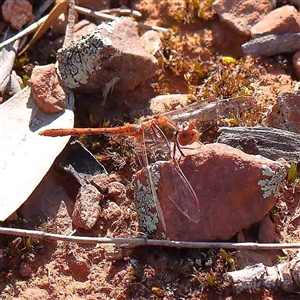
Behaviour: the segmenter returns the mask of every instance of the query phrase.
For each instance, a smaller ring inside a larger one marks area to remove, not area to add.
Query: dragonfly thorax
[[[195,142],[199,139],[200,135],[199,131],[196,128],[194,123],[192,122],[186,122],[188,121],[184,122],[179,126],[179,129],[177,135],[177,139],[180,145],[184,146],[189,145]]]

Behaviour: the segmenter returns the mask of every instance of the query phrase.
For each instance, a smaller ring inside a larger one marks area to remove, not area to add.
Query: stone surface
[[[26,278],[30,277],[30,276],[32,272],[32,270],[29,264],[25,262],[22,262],[20,266],[19,272],[22,277]]]
[[[103,194],[107,194],[108,192],[108,188],[109,184],[117,181],[120,180],[115,174],[112,174],[108,175],[104,173],[100,174],[98,174],[94,176],[93,177],[91,180],[91,184],[92,184]]]
[[[1,8],[2,12],[2,15],[5,21],[10,22],[11,25],[13,29],[17,30],[21,30],[23,26],[24,25],[29,23],[33,21],[34,20],[34,16],[32,12],[32,6],[29,1],[25,0],[6,0],[3,4]]]
[[[300,91],[295,92],[291,92],[283,93],[278,96],[277,101],[273,106],[271,110],[268,114],[265,121],[267,125],[273,127],[282,129],[298,133],[300,133]]]
[[[141,42],[143,47],[146,51],[148,53],[152,55],[154,55],[160,50],[162,46],[161,38],[162,34],[158,32],[153,30],[147,30],[141,37]]]
[[[168,94],[166,95],[159,95],[149,100],[151,114],[157,114],[166,112],[168,108],[173,110],[182,107],[186,106],[189,102],[189,95],[187,94]]]
[[[122,202],[126,200],[126,189],[124,185],[118,182],[112,182],[108,184],[108,198],[112,201],[116,202],[120,206]]]
[[[19,217],[27,221],[27,225],[32,228],[39,226],[42,220],[53,219],[60,225],[56,232],[62,234],[69,235],[72,231],[72,222],[71,215],[74,206],[74,202],[62,186],[62,180],[54,168],[51,168],[27,200],[17,211]],[[69,191],[70,195],[72,192],[70,189]],[[76,192],[76,186],[75,188],[74,195]]]
[[[94,93],[98,91],[102,91],[108,93],[111,89],[122,92],[132,90],[138,85],[143,83],[152,76],[153,76],[158,67],[156,59],[145,51],[141,44],[136,25],[130,18],[119,18],[118,20],[108,23],[103,23],[96,28],[92,33],[73,43],[67,48],[63,48],[58,51],[58,64],[61,77],[65,85],[70,88],[89,93]]]
[[[296,72],[298,76],[299,79],[300,77],[300,51],[298,51],[294,54],[293,59],[293,65]]]
[[[219,16],[221,20],[225,22],[231,27],[237,30],[241,33],[246,35],[250,35],[250,31],[251,27],[257,23],[262,17],[270,12],[273,8],[272,1],[268,0],[255,1],[251,0],[218,0],[213,2],[213,7]]]
[[[74,29],[73,41],[76,41],[80,39],[84,36],[91,33],[97,26],[93,23],[85,19],[84,19],[75,24]],[[56,51],[62,47],[64,40],[64,34],[60,34],[63,35],[59,37],[52,43],[48,49],[48,52],[51,53],[52,51]]]
[[[60,83],[59,78],[56,72],[55,64],[51,64],[43,66],[37,66],[33,69],[31,78],[29,83],[31,88],[32,95],[43,112],[50,114],[60,112],[66,108],[66,100],[67,96],[65,92]]]
[[[194,200],[181,197],[188,194],[181,191],[183,183],[178,176],[174,178],[173,162],[161,162],[151,166],[153,177],[153,182],[163,213],[167,229],[164,234],[161,224],[158,224],[158,218],[151,190],[149,186],[145,170],[142,170],[136,174],[134,181],[136,187],[135,200],[142,232],[161,238],[165,237],[176,240],[197,241],[228,240],[238,232],[262,220],[275,204],[279,186],[283,183],[286,173],[285,168],[278,163],[264,158],[250,155],[226,145],[217,143],[202,146],[185,152],[186,156],[181,159],[180,164],[182,170],[197,196],[201,210],[197,210]],[[198,223],[193,222],[178,209],[179,201],[184,201],[184,209],[194,215],[199,214]],[[178,195],[182,196],[175,199]]]
[[[242,43],[242,47],[244,54],[249,55],[256,57],[261,56],[272,56],[277,54],[286,53],[294,53],[300,49],[300,33],[284,33],[282,34],[270,34],[259,37],[251,40],[243,44]]]
[[[68,22],[67,15],[66,13],[61,13],[52,25],[51,28],[51,32],[54,36],[58,36],[65,35],[67,23]],[[75,18],[75,22],[74,31],[78,21],[78,15],[76,11],[76,9],[74,14]]]
[[[288,5],[281,7],[272,11],[263,18],[256,24],[251,28],[251,37],[258,37],[263,35],[272,33],[276,34],[285,33],[296,33],[300,32],[300,15],[296,8]]]
[[[268,215],[266,215],[262,220],[259,225],[258,242],[261,243],[273,243],[275,240],[275,226]]]
[[[92,264],[89,260],[87,254],[84,253],[81,248],[77,246],[73,246],[68,252],[66,256],[66,262],[72,274],[76,279],[81,281],[85,281],[90,272],[92,265]]]
[[[88,184],[81,187],[78,193],[75,204],[74,209],[72,216],[73,224],[78,227],[83,228],[89,231],[96,223],[99,220],[101,212],[100,201],[104,198],[102,194],[97,190],[97,188],[90,184]]]

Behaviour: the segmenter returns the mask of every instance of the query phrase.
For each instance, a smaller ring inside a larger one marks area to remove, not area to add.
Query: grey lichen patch
[[[154,191],[152,190],[149,178],[147,178],[145,186],[141,181],[137,180],[136,182],[134,199],[136,204],[139,219],[140,223],[141,231],[148,235],[152,235],[157,229],[157,225],[159,221],[154,197],[157,197],[156,192],[159,182],[161,178],[158,166],[161,162],[156,162],[156,163],[149,165],[149,172],[151,175],[153,186]],[[152,194],[155,193],[155,195]]]
[[[109,23],[103,23],[97,27],[94,31],[75,42],[72,42],[69,47],[60,49],[58,52],[58,66],[61,77],[65,85],[71,89],[76,88],[83,84],[87,83],[91,74],[97,69],[101,69],[101,61],[106,61],[115,55],[117,50],[112,45],[112,40],[104,36],[102,32],[112,33],[114,28],[113,21]]]
[[[283,183],[286,176],[286,170],[284,166],[277,162],[278,168],[279,169],[275,171],[265,164],[262,165],[262,173],[264,176],[268,176],[270,178],[263,179],[258,181],[258,184],[263,192],[263,197],[266,198],[273,195],[277,195],[278,193],[279,188]]]

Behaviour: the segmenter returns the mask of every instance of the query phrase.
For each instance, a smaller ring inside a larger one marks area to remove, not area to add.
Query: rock
[[[31,88],[32,95],[43,112],[50,114],[60,112],[66,108],[66,100],[67,96],[65,92],[60,83],[59,78],[56,72],[56,68],[54,64],[50,64],[43,66],[37,66],[33,69],[32,76],[29,83]]]
[[[300,51],[298,51],[294,54],[293,58],[293,62],[294,68],[298,76],[299,79],[300,77]]]
[[[271,220],[270,219],[269,215],[266,215],[262,220],[259,225],[259,229],[258,240],[259,243],[273,243],[275,240],[275,226]]]
[[[92,184],[88,184],[81,187],[78,193],[72,216],[73,224],[78,227],[86,229],[86,230],[90,230],[96,223],[99,220],[101,212],[100,202],[104,197]]]
[[[23,26],[24,25],[29,23],[33,21],[34,20],[34,16],[32,12],[32,6],[29,1],[25,0],[6,0],[3,4],[1,8],[2,12],[2,15],[5,21],[10,22],[11,25],[13,29],[17,30],[21,30]]]
[[[143,83],[152,76],[153,76],[158,67],[156,59],[145,51],[142,46],[138,34],[136,24],[129,18],[122,17],[115,21],[99,25],[92,33],[73,43],[67,48],[63,48],[58,51],[58,64],[61,77],[65,85],[70,88],[89,93],[94,93],[98,91],[106,91],[112,89],[122,92],[132,90],[138,85]]]
[[[161,37],[161,33],[160,33],[157,31],[151,30],[147,30],[141,37],[141,43],[146,52],[152,55],[154,55],[160,50],[162,46]]]
[[[27,226],[34,228],[40,225],[41,220],[53,219],[57,225],[56,233],[68,235],[72,233],[72,220],[69,211],[72,212],[74,205],[74,201],[69,196],[62,186],[62,181],[55,169],[51,168],[24,204],[17,211],[19,217],[27,221]]]
[[[76,3],[76,5],[81,6],[95,10],[109,9],[110,7],[110,0],[77,0]]]
[[[278,96],[277,101],[273,106],[271,110],[268,114],[265,121],[268,126],[269,126],[286,130],[293,132],[300,133],[300,91],[295,92],[290,92],[282,93]]]
[[[80,248],[81,247],[75,246],[75,249],[71,249],[67,254],[66,260],[70,270],[74,278],[81,281],[85,281],[90,272],[92,265],[88,258],[86,254],[84,254]]]
[[[120,205],[126,200],[126,189],[124,185],[118,182],[112,182],[108,184],[108,198],[113,201]]]
[[[251,28],[251,36],[255,38],[263,35],[272,33],[276,34],[285,33],[296,33],[300,32],[300,15],[294,6],[287,5],[282,7],[281,7],[272,11],[268,14],[260,21]]]
[[[52,25],[51,28],[51,33],[55,36],[60,36],[65,35],[67,23],[68,23],[67,13],[61,13]],[[74,31],[75,33],[75,28],[78,23],[78,15],[76,11],[76,9],[74,13],[75,18],[75,22]]]
[[[300,144],[299,135],[293,132],[292,132],[271,127],[220,127],[218,131],[221,133],[217,140],[219,142],[241,150],[247,154],[258,155],[274,160],[279,160],[283,158],[287,161],[300,161]],[[279,161],[283,164],[285,163]]]
[[[215,143],[217,144],[208,144],[185,152],[186,156],[181,158],[180,165],[183,172],[196,193],[200,206],[200,210],[195,212],[196,207],[192,198],[185,204],[186,210],[199,215],[199,223],[194,223],[181,212],[177,208],[180,199],[174,200],[177,195],[188,195],[180,189],[183,182],[179,181],[179,177],[174,178],[173,162],[159,162],[151,166],[154,175],[153,182],[164,216],[167,230],[163,232],[161,224],[158,224],[158,218],[151,190],[149,187],[145,169],[138,172],[135,177],[134,182],[136,187],[135,200],[142,232],[160,238],[166,237],[173,240],[198,241],[228,240],[240,231],[262,220],[275,204],[279,186],[283,183],[286,173],[284,166],[276,162],[264,158],[246,154],[241,151],[226,145]]]
[[[119,207],[119,205],[114,202],[108,202],[108,204],[107,208],[103,209],[103,220],[105,220],[105,223],[103,224],[103,228],[107,230],[106,238],[107,237],[119,237],[123,235],[123,231],[127,229],[124,228],[128,228],[128,226],[126,222],[124,214],[125,214],[124,210]]]
[[[250,31],[251,27],[257,23],[262,17],[272,11],[273,7],[272,2],[269,0],[256,1],[250,0],[234,0],[236,1],[228,0],[218,0],[213,2],[213,7],[219,16],[221,20],[225,22],[231,27],[237,30],[241,33],[245,35],[250,35]]]
[[[104,194],[108,193],[108,187],[110,183],[118,181],[118,177],[114,174],[108,175],[104,173],[100,174],[98,174],[94,176],[93,177],[91,180],[91,184],[93,184],[100,192],[100,193]]]
[[[149,100],[151,114],[157,114],[166,112],[168,108],[171,109],[176,109],[187,105],[189,101],[189,95],[187,94],[169,94],[165,95],[160,95],[153,98]]]
[[[242,47],[244,54],[254,56],[254,57],[261,56],[270,56],[282,53],[292,53],[300,49],[300,33],[285,33],[283,34],[271,34],[259,37],[251,40],[243,44],[242,43]]]
[[[73,41],[76,41],[80,39],[84,36],[90,33],[97,27],[96,24],[93,23],[87,20],[82,20],[75,24],[74,29]],[[64,33],[63,36],[62,36],[58,38],[52,43],[50,49],[49,47],[49,52],[55,51],[56,51],[62,47],[64,40]]]
[[[22,262],[20,266],[19,273],[20,271],[20,275],[24,277],[25,278],[31,277],[30,276],[32,272],[32,270],[29,264],[28,263]]]
[[[89,21],[84,19],[75,24],[74,28],[74,32],[73,41],[76,41],[80,39],[84,36],[90,34],[97,26],[97,25]]]

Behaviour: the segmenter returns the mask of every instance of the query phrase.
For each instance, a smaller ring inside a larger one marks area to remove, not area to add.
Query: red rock
[[[161,37],[161,33],[158,32],[153,30],[147,30],[141,37],[141,42],[143,47],[146,51],[148,53],[152,55],[154,55],[160,50],[162,46]]]
[[[294,54],[293,58],[293,62],[294,68],[298,76],[299,79],[300,77],[300,51],[298,51]]]
[[[259,21],[262,17],[270,12],[274,8],[270,0],[252,1],[254,0],[218,0],[213,2],[213,7],[220,17],[220,19],[227,23],[231,27],[237,30],[241,33],[246,35],[250,35],[250,28]]]
[[[112,202],[108,202],[108,206],[104,209],[102,214],[103,220],[106,222],[102,225],[107,231],[106,237],[119,237],[123,235],[123,232],[124,228],[127,228],[124,212],[119,206],[119,205],[114,202],[110,201]]]
[[[300,133],[300,91],[295,92],[290,92],[282,93],[278,96],[277,101],[273,106],[271,110],[268,114],[265,121],[267,125],[273,127],[282,129],[298,133]]]
[[[75,249],[71,249],[68,252],[66,257],[66,261],[73,276],[78,280],[82,281],[86,280],[86,279],[90,272],[92,265],[88,258],[86,254],[84,254],[80,248],[81,247],[75,246]]]
[[[158,67],[156,59],[145,51],[141,44],[136,25],[130,18],[122,18],[109,23],[103,23],[96,28],[92,33],[73,43],[69,47],[60,49],[57,57],[61,77],[65,85],[70,88],[89,93],[93,93],[100,91],[112,90],[122,92],[132,90],[153,76]]]
[[[259,229],[258,240],[259,243],[273,243],[275,240],[275,226],[271,220],[270,219],[268,215],[266,215],[262,220],[259,225]]]
[[[79,7],[80,6],[96,10],[107,9],[111,8],[110,7],[110,0],[77,0],[76,3]]]
[[[126,200],[126,189],[124,185],[118,182],[112,182],[108,184],[108,198],[113,201],[120,205]]]
[[[102,173],[103,174],[98,174],[92,177],[91,182],[102,194],[107,193],[108,189],[108,186],[110,183],[118,181],[119,179],[115,174],[111,174],[109,175]]]
[[[174,181],[172,167],[172,162],[165,162],[157,163],[154,180],[156,191],[164,216],[167,229],[165,234],[160,223],[159,225],[151,190],[146,183],[147,179],[146,172],[142,170],[136,174],[134,181],[137,188],[135,195],[135,200],[140,222],[141,230],[147,234],[161,238],[165,237],[176,240],[197,241],[228,240],[240,231],[261,220],[275,204],[279,185],[284,181],[286,171],[284,167],[276,162],[264,158],[246,154],[225,144],[215,144],[208,144],[197,148],[181,159],[180,164],[183,172],[193,188],[198,198],[200,205],[200,210],[194,213],[199,215],[199,222],[195,223],[188,219],[183,213],[178,210],[169,197],[180,193],[179,189],[175,190],[182,182]],[[192,198],[186,205],[187,209],[196,209]]]
[[[271,34],[292,33],[296,33],[300,32],[300,15],[294,6],[287,5],[282,7],[281,7],[272,11],[263,18],[255,25],[251,29],[251,36],[255,38],[267,34]]]
[[[32,272],[32,270],[30,266],[30,265],[24,262],[22,262],[20,266],[19,273],[20,271],[20,275],[24,277],[25,278],[31,277],[30,276]]]
[[[73,223],[75,226],[89,230],[96,224],[100,217],[101,212],[100,201],[104,198],[102,194],[97,190],[97,188],[90,184],[88,184],[81,187],[78,193],[75,204],[74,209],[72,216]]]
[[[34,16],[32,12],[32,6],[29,1],[25,0],[6,0],[3,4],[1,8],[2,10],[2,15],[5,21],[10,22],[11,25],[13,29],[18,30],[22,29],[23,25],[27,24],[33,21],[34,20]]]
[[[66,94],[60,83],[59,77],[56,72],[56,68],[54,64],[51,64],[43,66],[36,66],[33,70],[31,79],[29,83],[31,88],[32,95],[43,112],[48,113],[56,113],[61,111],[66,108]]]

